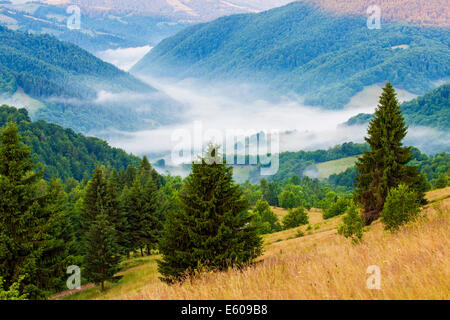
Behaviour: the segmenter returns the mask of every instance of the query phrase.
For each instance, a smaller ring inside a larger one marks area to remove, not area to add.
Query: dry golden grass
[[[243,271],[232,270],[228,272],[207,274],[197,279],[180,285],[170,286],[160,283],[152,283],[142,289],[140,293],[131,293],[119,298],[138,299],[450,299],[450,289],[449,236],[448,238],[450,200],[446,198],[441,205],[443,214],[437,214],[432,206],[425,210],[428,216],[402,229],[396,235],[385,232],[380,224],[375,224],[365,236],[364,243],[354,246],[346,239],[336,235],[334,231],[321,232],[311,236],[275,243],[266,247],[266,252],[261,263]],[[365,270],[372,265],[378,265],[381,269],[381,290],[369,290],[366,286],[367,275]]]
[[[271,209],[276,215],[280,221],[281,222],[284,217],[285,216],[290,212],[286,209],[285,209],[278,207],[271,207]]]
[[[445,188],[432,191],[427,193],[425,198],[429,201],[429,202],[442,200],[450,197],[450,187]]]
[[[330,219],[324,220],[322,214],[322,210],[314,208],[308,211],[309,223],[313,229],[307,230],[308,226],[301,226],[297,228],[290,229],[281,231],[276,233],[265,235],[263,237],[265,246],[273,243],[291,239],[299,237],[297,236],[298,230],[302,230],[304,234],[308,236],[314,234],[336,229],[340,223],[341,225],[342,217],[335,217]],[[276,207],[272,207],[272,209],[281,221],[283,216],[285,216],[288,212],[288,210]]]
[[[70,297],[72,299],[256,299],[383,299],[450,299],[449,225],[450,201],[450,188],[430,192],[426,197],[432,202],[423,209],[423,218],[402,228],[399,232],[392,234],[384,231],[381,223],[375,223],[365,235],[363,243],[355,246],[348,240],[336,234],[336,227],[340,222],[340,216],[323,222],[320,210],[313,210],[310,214],[310,218],[313,223],[321,223],[321,229],[312,230],[312,234],[299,238],[288,239],[296,234],[296,228],[265,237],[265,253],[256,265],[242,271],[232,270],[226,272],[205,274],[179,285],[169,286],[160,281],[156,268],[155,257],[148,257],[148,262],[124,272],[124,278],[117,285],[109,285],[106,293],[100,293],[98,288],[92,288]],[[367,278],[366,269],[372,265],[378,265],[381,270],[381,290],[369,290],[366,285]]]

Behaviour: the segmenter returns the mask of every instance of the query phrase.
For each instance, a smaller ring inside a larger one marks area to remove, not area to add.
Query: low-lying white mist
[[[182,116],[184,121],[176,125],[161,127],[157,129],[134,132],[115,132],[110,136],[109,141],[112,145],[138,155],[169,154],[177,143],[172,138],[174,132],[184,130],[194,136],[194,128],[200,124],[205,135],[212,130],[222,132],[224,136],[230,131],[241,130],[253,133],[278,131],[281,135],[280,142],[280,151],[287,151],[310,150],[320,148],[327,148],[346,141],[362,142],[365,128],[361,127],[347,127],[340,125],[351,117],[359,113],[372,113],[377,105],[358,107],[350,107],[339,110],[330,110],[304,105],[301,99],[282,98],[277,102],[272,102],[267,100],[250,98],[247,93],[252,90],[247,84],[200,87],[192,81],[173,82],[145,78],[146,82],[188,107]],[[202,143],[207,143],[210,138],[204,136]]]
[[[147,46],[127,48],[110,49],[103,51],[97,52],[96,56],[104,61],[108,62],[125,71],[129,71],[132,67],[148,53],[153,47],[146,45]]]

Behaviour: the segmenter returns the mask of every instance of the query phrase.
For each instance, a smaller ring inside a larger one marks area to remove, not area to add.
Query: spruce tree
[[[158,262],[158,268],[165,281],[170,282],[176,281],[200,269],[224,270],[229,267],[239,267],[252,262],[261,254],[261,240],[252,217],[248,212],[248,205],[239,186],[232,183],[232,167],[227,167],[226,163],[220,157],[217,147],[210,145],[205,155],[199,161],[192,164],[192,172],[187,178],[179,197],[180,211],[170,211],[160,243],[160,251],[162,255],[162,260]]]
[[[142,241],[142,214],[144,209],[144,205],[143,192],[141,184],[137,175],[131,187],[132,188],[125,188],[122,195],[121,200],[122,204],[121,205],[122,209],[127,221],[127,225],[126,238],[129,244],[128,251],[134,251],[140,249],[142,256],[143,254],[143,249],[145,245]]]
[[[88,185],[84,198],[83,215],[83,228],[87,231],[84,236],[84,270],[88,279],[97,284],[101,284],[104,291],[104,281],[112,280],[120,262],[120,248],[117,243],[117,233],[112,222],[115,214],[111,211],[110,201],[108,201],[107,184],[102,168],[96,168],[92,178]]]
[[[87,277],[96,284],[101,284],[102,292],[104,289],[104,281],[115,281],[114,275],[118,271],[118,267],[120,260],[120,250],[117,244],[114,228],[106,214],[99,214],[92,223],[86,236],[88,246],[87,247],[85,259],[85,269]]]
[[[156,248],[163,225],[163,214],[160,202],[162,201],[160,192],[157,191],[152,177],[150,177],[144,187],[142,196],[143,200],[143,206],[141,214],[141,225],[140,242],[147,248],[147,254],[150,254],[150,250]]]
[[[107,196],[107,183],[102,169],[98,167],[94,171],[93,176],[89,182],[88,182],[84,196],[83,209],[83,227],[86,231],[94,220],[95,221],[97,216],[104,213],[104,209],[106,208]]]
[[[405,137],[407,133],[407,129],[393,86],[388,82],[383,90],[378,106],[368,128],[368,135],[365,139],[370,146],[370,150],[364,152],[363,156],[359,159],[356,165],[358,172],[356,179],[355,199],[362,205],[365,224],[369,225],[380,216],[387,196],[390,190],[403,183],[409,186],[416,184],[419,177],[417,167],[409,166],[407,164],[412,158],[411,147],[404,147],[402,141]],[[419,197],[423,200],[423,194],[421,191]]]
[[[119,175],[115,169],[113,169],[107,181],[106,190],[106,211],[110,219],[110,221],[115,228],[118,244],[122,253],[128,255],[129,250],[130,246],[130,241],[128,238],[128,233],[129,227],[127,218],[126,213],[122,210],[120,197],[122,191],[120,185]]]
[[[152,174],[152,167],[147,157],[145,156],[144,156],[139,166],[138,171],[139,178],[142,186],[144,186],[146,183],[150,178]]]
[[[45,206],[40,220],[39,227],[40,233],[46,235],[45,239],[40,243],[42,244],[40,257],[37,262],[38,274],[38,287],[48,291],[61,290],[65,288],[67,274],[66,273],[67,267],[73,263],[75,259],[76,249],[74,241],[74,234],[69,215],[67,203],[67,196],[60,181],[53,178],[48,184],[45,197]]]
[[[71,257],[72,234],[66,209],[66,197],[61,185],[58,181],[51,181],[48,187],[42,179],[42,171],[36,171],[38,166],[34,161],[29,148],[23,144],[16,125],[9,122],[0,134],[0,273],[4,281],[5,287],[9,287],[15,283],[20,283],[19,290],[21,294],[26,294],[28,298],[33,299],[45,298],[46,293],[60,288],[66,267],[70,261]]]
[[[34,162],[29,148],[23,144],[16,125],[10,122],[1,130],[0,137],[0,259],[0,274],[4,281],[4,287],[8,288],[22,278],[20,292],[27,294],[29,298],[36,298],[42,295],[36,284],[37,274],[37,260],[39,256],[39,250],[38,243],[43,240],[38,231],[39,219],[42,213],[43,201],[43,196],[39,189],[40,180],[42,172],[35,172],[37,166]]]

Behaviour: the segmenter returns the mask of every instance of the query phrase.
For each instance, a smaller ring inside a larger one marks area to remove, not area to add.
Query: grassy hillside
[[[338,174],[343,172],[349,168],[353,167],[358,157],[356,156],[352,156],[354,157],[349,157],[331,161],[316,164],[316,167],[318,171],[318,178],[321,179],[325,179],[334,174]]]
[[[271,180],[281,181],[294,175],[302,176],[306,175],[314,177],[326,178],[332,174],[343,172],[354,164],[350,158],[360,155],[367,149],[367,145],[349,142],[329,148],[326,150],[304,151],[292,152],[282,152],[279,156],[279,171],[273,176],[269,177],[260,175],[260,167],[249,165],[236,165],[233,169],[233,177],[235,182],[240,184],[248,180],[253,183],[258,183],[263,178]],[[335,160],[341,161],[331,162]]]
[[[304,2],[295,2],[285,6],[257,14],[246,14],[224,17],[211,22],[189,27],[174,36],[164,40],[153,49],[132,69],[134,73],[183,79],[192,77],[210,81],[239,81],[271,87],[268,91],[283,95],[294,93],[305,97],[306,104],[340,108],[347,104],[354,95],[368,86],[389,80],[395,86],[417,94],[422,94],[434,88],[435,81],[449,76],[450,68],[447,62],[450,56],[448,28],[424,27],[395,22],[383,24],[380,30],[367,29],[367,17],[365,12],[350,16],[335,15]]]
[[[416,222],[404,227],[397,234],[391,234],[384,231],[380,223],[374,224],[366,234],[363,244],[355,246],[348,240],[336,234],[336,228],[342,218],[338,217],[325,221],[321,220],[320,211],[313,210],[310,214],[313,227],[304,237],[295,238],[296,229],[265,236],[265,253],[259,264],[245,270],[206,274],[180,285],[169,286],[159,281],[155,260],[158,256],[134,259],[125,263],[124,268],[130,268],[122,272],[123,278],[116,284],[109,284],[107,292],[101,293],[98,288],[92,288],[64,298],[69,299],[449,299],[450,271],[448,230],[450,226],[450,187],[428,193],[427,198],[431,203],[423,209],[423,217]],[[382,274],[381,290],[367,290],[366,285],[367,276],[366,269],[372,265],[379,265]]]

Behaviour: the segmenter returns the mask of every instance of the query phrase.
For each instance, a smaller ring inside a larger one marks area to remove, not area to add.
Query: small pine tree
[[[342,235],[347,238],[351,238],[354,244],[361,242],[363,237],[363,226],[364,224],[363,219],[356,204],[354,202],[350,202],[350,204],[347,209],[346,213],[343,217],[343,223],[338,229],[338,234]]]
[[[92,223],[87,234],[87,247],[85,259],[85,271],[88,278],[96,284],[101,284],[101,290],[104,291],[104,281],[113,281],[115,280],[114,276],[117,271],[120,260],[119,249],[115,236],[116,234],[113,226],[109,220],[108,216],[104,214],[99,214]]]
[[[197,164],[195,161],[192,165],[192,173],[187,177],[183,188],[178,198],[181,210],[170,212],[165,227],[160,243],[160,251],[163,259],[158,262],[158,270],[163,275],[162,279],[168,282],[179,280],[184,276],[202,268],[221,270],[234,266],[240,267],[254,261],[262,253],[262,241],[253,222],[253,218],[248,212],[248,205],[239,186],[233,184],[232,167],[228,167],[218,153],[218,148],[210,145],[206,153]]]
[[[355,199],[362,205],[365,224],[368,225],[378,218],[383,209],[384,204],[390,190],[402,183],[412,186],[417,183],[419,178],[418,167],[408,166],[407,164],[413,157],[410,147],[403,147],[402,142],[407,133],[407,129],[393,86],[388,82],[383,90],[378,107],[373,118],[370,122],[368,130],[368,137],[365,138],[370,147],[370,151],[364,151],[363,157],[360,157],[356,164],[358,172],[356,179]],[[424,195],[422,191],[421,195],[422,199]]]
[[[417,194],[409,189],[407,185],[401,184],[398,188],[392,189],[389,193],[384,206],[384,210],[381,215],[381,220],[384,225],[386,230],[392,231],[396,231],[403,225],[415,219],[420,212],[420,203]]]
[[[295,228],[301,225],[305,225],[309,223],[309,218],[307,213],[304,207],[297,207],[299,208],[289,210],[289,212],[283,219],[283,228],[286,229]]]

